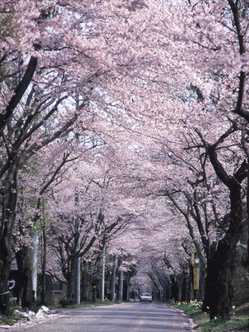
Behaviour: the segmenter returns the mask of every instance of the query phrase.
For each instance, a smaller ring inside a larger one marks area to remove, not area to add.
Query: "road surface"
[[[141,303],[128,303],[126,304],[118,304],[110,306],[102,306],[94,308],[86,308],[63,310],[62,313],[63,317],[53,320],[28,328],[19,328],[11,329],[11,331],[26,332],[186,332],[191,330],[188,318],[184,316],[179,312],[167,307],[164,305]]]

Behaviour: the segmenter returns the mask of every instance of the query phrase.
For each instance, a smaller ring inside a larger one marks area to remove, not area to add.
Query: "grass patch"
[[[210,322],[208,314],[201,312],[201,302],[193,301],[189,303],[177,303],[174,307],[181,310],[187,315],[193,319],[197,326],[196,330],[202,332],[234,332],[238,331],[243,332],[249,332],[249,315],[235,313],[229,321],[225,321],[220,319],[216,319],[211,321]]]
[[[19,321],[23,319],[14,315],[13,310],[9,316],[2,315],[4,316],[0,316],[0,325],[7,325],[11,326],[18,322]]]
[[[0,325],[7,325],[11,326],[18,322],[19,321],[23,319],[21,317],[17,317],[14,313],[15,308],[16,309],[20,310],[21,309],[20,306],[14,305],[16,306],[11,306],[9,315],[4,315],[0,316]]]
[[[204,323],[200,325],[200,331],[205,332],[216,332],[237,331],[249,331],[249,321],[248,316],[235,316],[229,321],[225,321],[217,319],[217,320],[210,321],[204,322]]]
[[[7,325],[11,326],[18,322],[19,319],[16,318],[11,316],[9,317],[2,317],[1,315],[0,320],[0,325]]]
[[[187,314],[190,315],[194,315],[198,313],[200,313],[201,309],[201,304],[199,302],[195,301],[191,301],[190,303],[184,303],[186,302],[178,303],[175,306],[175,307],[183,311]]]

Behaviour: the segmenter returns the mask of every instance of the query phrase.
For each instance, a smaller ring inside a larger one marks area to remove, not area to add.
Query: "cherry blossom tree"
[[[242,1],[228,1],[223,4],[215,1],[205,3],[200,3],[190,10],[189,16],[194,22],[189,29],[193,36],[188,44],[196,45],[200,59],[199,64],[204,64],[203,73],[209,74],[214,86],[213,90],[216,98],[213,104],[215,111],[219,111],[222,118],[228,120],[224,126],[212,138],[201,130],[197,130],[198,135],[217,176],[227,188],[230,198],[230,224],[223,238],[219,241],[217,246],[211,254],[210,262],[208,262],[207,289],[206,293],[208,298],[207,302],[210,308],[211,318],[218,315],[226,318],[230,316],[232,301],[232,276],[233,264],[236,248],[242,229],[243,216],[242,211],[242,183],[247,177],[247,160],[238,149],[236,155],[230,150],[235,164],[234,170],[231,165],[227,164],[223,154],[227,154],[232,140],[238,145],[242,137],[237,133],[245,123],[246,117],[244,110],[247,100],[244,94],[246,87],[246,82],[245,78],[247,67],[245,59],[247,40],[247,5]],[[209,35],[206,29],[212,24],[212,30]],[[224,143],[228,143],[228,148],[224,149]],[[229,57],[225,52],[230,49]],[[206,15],[206,21],[200,22]],[[198,14],[193,19],[193,14]],[[203,61],[205,57],[206,67]],[[221,280],[219,286],[217,280]],[[211,290],[215,288],[215,294]],[[192,32],[197,28],[196,33]]]
[[[73,294],[72,274],[77,265],[75,258],[101,253],[104,263],[105,249],[120,248],[139,254],[134,241],[126,234],[127,245],[115,243],[111,236],[119,226],[120,219],[132,219],[139,231],[134,232],[140,239],[139,245],[153,233],[152,244],[147,246],[148,257],[156,259],[152,265],[158,284],[162,275],[160,251],[170,253],[174,243],[179,245],[186,236],[185,223],[198,254],[207,264],[208,273],[205,303],[209,306],[211,318],[218,316],[229,319],[232,302],[232,270],[237,243],[243,230],[243,191],[247,184],[248,162],[247,138],[248,134],[247,93],[248,53],[248,5],[246,1],[227,0],[222,2],[214,0],[165,2],[159,6],[158,0],[136,1],[67,1],[3,0],[0,6],[0,19],[4,26],[0,31],[0,183],[1,187],[0,252],[0,310],[5,311],[8,295],[7,284],[14,243],[19,220],[31,219],[33,226],[40,224],[42,202],[46,201],[51,221],[49,238],[61,262],[61,269],[70,286],[69,297]],[[95,147],[96,153],[81,155],[83,146],[87,149]],[[169,201],[151,197],[151,193],[167,195]],[[171,271],[176,271],[178,262],[175,257],[170,261]],[[222,220],[228,222],[221,231]],[[143,226],[140,230],[139,220],[143,220]],[[166,251],[166,242],[172,243]]]

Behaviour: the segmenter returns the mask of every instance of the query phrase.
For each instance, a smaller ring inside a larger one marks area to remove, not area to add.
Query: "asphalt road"
[[[167,307],[164,305],[141,303],[131,303],[127,304],[119,304],[111,306],[103,306],[90,309],[85,308],[66,310],[62,311],[62,317],[28,328],[19,328],[13,330],[20,332],[184,332],[191,331],[190,325],[187,317],[185,317],[179,312]]]

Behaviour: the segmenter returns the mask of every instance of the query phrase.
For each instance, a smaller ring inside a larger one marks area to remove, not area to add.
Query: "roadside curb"
[[[192,318],[189,318],[189,320],[192,331],[196,332],[200,332],[199,327],[193,320]]]
[[[63,317],[64,316],[59,314],[55,313],[57,314],[49,314],[46,318],[40,319],[34,319],[29,321],[24,319],[19,321],[12,325],[0,325],[0,332],[9,330],[10,331],[17,331],[21,328],[24,329],[28,328],[45,323],[49,321],[55,320]]]
[[[183,310],[173,307],[172,307],[175,311],[181,313],[182,316],[187,318],[189,323],[189,325],[191,329],[191,331],[196,332],[200,332],[198,328],[198,325],[196,324],[195,323],[192,318],[191,318],[186,314],[185,314]]]

